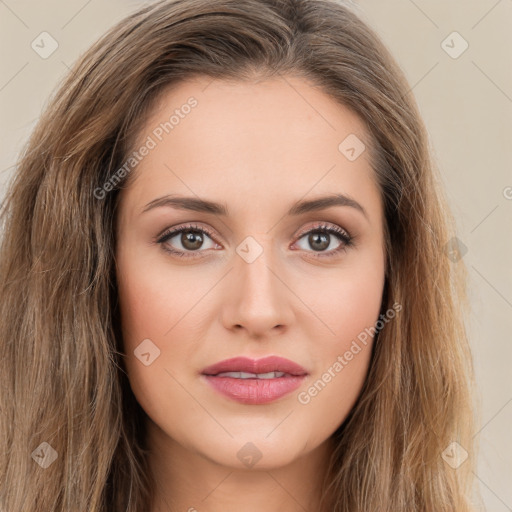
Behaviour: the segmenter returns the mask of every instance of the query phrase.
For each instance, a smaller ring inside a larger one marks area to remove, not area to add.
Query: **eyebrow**
[[[167,195],[156,199],[147,204],[141,213],[144,213],[157,207],[172,207],[177,209],[207,213],[223,216],[229,216],[229,211],[226,205],[198,198],[171,195]],[[288,216],[296,216],[315,211],[326,209],[335,206],[350,207],[359,211],[368,219],[367,213],[363,206],[355,200],[347,195],[341,194],[334,194],[310,200],[303,200],[296,203],[292,206],[288,212]]]

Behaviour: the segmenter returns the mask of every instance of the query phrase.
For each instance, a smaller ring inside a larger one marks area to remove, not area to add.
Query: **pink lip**
[[[238,357],[222,361],[206,368],[202,372],[203,378],[217,391],[227,397],[244,404],[263,404],[271,402],[291,392],[300,386],[308,374],[303,367],[287,359],[275,356],[271,356],[256,360],[243,357]],[[241,379],[230,377],[217,377],[218,373],[229,372],[267,373],[272,371],[285,372],[286,376],[269,379],[259,379],[255,378]]]
[[[301,366],[294,362],[284,358],[276,356],[269,356],[256,360],[244,357],[237,357],[221,361],[202,370],[202,374],[207,375],[215,375],[219,373],[228,372],[266,373],[275,371],[287,373],[296,376],[306,375],[308,372]]]

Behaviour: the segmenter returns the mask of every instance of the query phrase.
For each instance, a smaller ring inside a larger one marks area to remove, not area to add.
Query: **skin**
[[[152,512],[175,511],[315,511],[326,466],[333,447],[330,437],[343,422],[356,402],[367,374],[371,354],[372,338],[306,405],[298,400],[349,348],[358,335],[379,319],[385,273],[382,200],[366,150],[352,162],[337,147],[351,133],[364,140],[366,128],[357,115],[299,77],[289,77],[249,83],[218,81],[202,77],[166,91],[139,137],[141,142],[192,95],[199,104],[137,164],[135,181],[122,191],[117,220],[116,263],[126,367],[133,392],[146,413],[151,466],[158,487]],[[224,398],[199,377],[205,366],[239,355],[255,358],[277,354],[299,363],[310,373],[301,388],[269,404],[247,405]],[[141,213],[149,202],[166,194],[189,196],[227,204],[229,216],[183,210],[164,205]],[[286,215],[294,203],[334,193],[347,194],[363,206],[368,217],[350,206],[336,206],[295,216]],[[306,234],[322,223],[340,227],[354,237],[354,245],[334,255],[334,250],[345,243],[334,235],[327,235],[328,248],[319,249]],[[186,225],[189,221],[212,231],[213,235],[203,234],[203,243],[187,244],[179,233],[162,245],[155,241],[166,229]],[[147,338],[160,350],[161,354],[146,367],[133,351]],[[256,240],[263,252],[249,264],[235,250],[249,236]],[[251,468],[236,456],[248,441],[257,448],[262,457]],[[201,252],[201,257],[180,258],[164,251],[164,245],[193,255]]]

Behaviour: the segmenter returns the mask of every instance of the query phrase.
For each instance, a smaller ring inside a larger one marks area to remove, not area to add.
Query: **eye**
[[[181,257],[197,257],[201,255],[192,253],[199,253],[201,249],[205,249],[219,247],[212,239],[212,235],[209,230],[195,225],[187,225],[167,231],[156,241],[161,244],[164,250],[174,255]],[[209,238],[213,246],[204,248],[205,238]],[[178,246],[177,248],[169,244],[175,239],[174,244]]]
[[[194,224],[174,228],[163,233],[156,242],[161,245],[165,251],[179,257],[184,257],[193,258],[202,257],[202,253],[209,249],[217,249],[222,247],[212,239],[214,235],[207,229]],[[335,225],[330,225],[322,224],[299,235],[299,242],[304,238],[305,244],[313,248],[312,251],[302,245],[299,248],[308,252],[313,252],[315,257],[333,257],[346,250],[353,245],[354,238],[345,230]],[[210,247],[205,247],[205,241],[207,237],[210,241]],[[338,246],[335,243],[336,238],[338,241]],[[334,242],[335,247],[332,246]]]
[[[313,252],[319,254],[314,254],[314,257],[332,257],[337,255],[341,252],[346,250],[353,245],[353,239],[348,232],[337,226],[331,225],[333,226],[322,224],[300,235],[299,241],[303,239],[306,241],[304,245],[308,245],[313,248]],[[307,247],[302,246],[301,249],[308,250]],[[338,244],[336,247],[336,238],[338,240]],[[332,238],[334,234],[335,239]]]

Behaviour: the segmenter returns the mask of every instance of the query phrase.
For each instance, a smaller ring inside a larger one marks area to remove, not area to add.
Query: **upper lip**
[[[235,357],[230,359],[224,360],[207,367],[202,370],[202,374],[207,375],[216,375],[225,372],[242,372],[258,374],[273,372],[282,372],[296,376],[307,375],[308,372],[300,365],[288,359],[277,356],[268,356],[257,360],[244,357]]]

